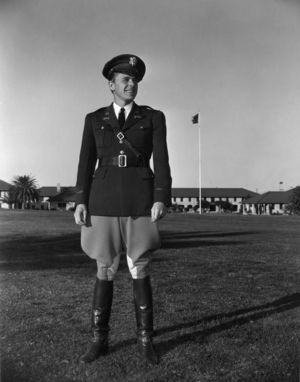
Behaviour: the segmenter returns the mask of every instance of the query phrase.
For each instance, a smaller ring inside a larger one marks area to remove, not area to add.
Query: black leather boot
[[[91,346],[89,348],[86,352],[80,359],[81,362],[88,363],[95,361],[99,356],[107,353],[108,349],[108,342],[109,322],[112,302],[113,294],[113,281],[100,280],[98,278],[96,281],[94,292],[92,312],[92,325],[91,323],[93,337]]]
[[[155,365],[159,362],[158,356],[154,349],[152,340],[153,334],[153,314],[152,291],[151,284],[149,275],[145,279],[133,279],[133,289],[135,310],[136,314],[137,330],[137,337],[138,349],[141,356],[148,364]]]

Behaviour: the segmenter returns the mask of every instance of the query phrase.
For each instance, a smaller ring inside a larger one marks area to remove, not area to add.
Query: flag
[[[200,125],[200,113],[198,113],[192,117],[192,122],[193,124],[197,124]]]

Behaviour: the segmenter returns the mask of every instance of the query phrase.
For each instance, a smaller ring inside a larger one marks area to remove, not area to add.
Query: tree
[[[210,206],[210,203],[206,200],[201,200],[201,208],[205,213],[205,210],[209,210]],[[199,204],[196,204],[193,208],[196,213],[199,209]]]
[[[234,207],[233,206],[230,202],[221,200],[216,202],[216,205],[220,206],[220,208],[224,211],[233,211]]]
[[[20,205],[23,210],[25,207],[29,206],[34,202],[39,200],[39,193],[37,188],[36,179],[28,175],[22,176],[15,176],[12,182],[13,185],[10,191],[12,193],[11,197],[14,201]]]
[[[290,202],[287,207],[287,209],[290,213],[299,214],[300,214],[300,186],[297,186],[293,191],[293,193],[291,197]]]

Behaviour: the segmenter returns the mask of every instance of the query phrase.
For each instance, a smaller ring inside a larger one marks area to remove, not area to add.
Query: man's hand
[[[85,204],[78,204],[74,213],[74,216],[76,224],[81,225],[87,224],[86,223],[87,209]]]
[[[152,222],[156,222],[157,221],[165,216],[167,212],[167,208],[166,208],[164,203],[162,202],[155,202],[152,207],[151,212],[151,220]]]

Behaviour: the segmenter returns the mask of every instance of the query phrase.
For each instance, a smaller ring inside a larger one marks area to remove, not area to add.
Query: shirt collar
[[[124,106],[125,112],[125,119],[127,118],[132,108],[133,104],[133,102],[130,103]],[[121,109],[121,107],[114,102],[113,101],[113,106],[116,117],[118,118],[119,113]]]

